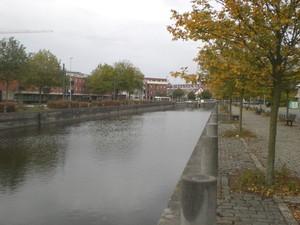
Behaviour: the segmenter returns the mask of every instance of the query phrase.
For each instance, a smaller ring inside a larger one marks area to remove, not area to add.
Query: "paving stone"
[[[257,118],[252,117],[247,118],[249,114],[245,113],[245,126],[255,129],[259,135],[257,139],[253,143],[247,141],[248,149],[246,149],[244,144],[239,138],[227,138],[219,137],[219,165],[218,188],[217,225],[291,225],[286,222],[277,204],[283,204],[284,199],[264,199],[254,194],[248,193],[236,193],[231,190],[229,186],[229,177],[244,169],[255,169],[256,165],[251,157],[250,153],[253,153],[261,162],[264,165],[266,147],[264,143],[266,139],[265,135],[260,135],[266,131],[267,125],[264,118],[253,122],[252,126],[250,121]],[[180,183],[179,181],[168,205],[168,209],[164,212],[158,225],[180,225],[180,204],[179,200],[180,188]],[[190,171],[195,171],[199,170],[199,152],[194,151],[190,161],[183,173]],[[294,154],[295,159],[292,160],[291,167],[298,169],[300,175],[300,150],[299,148],[298,155]],[[232,124],[219,124],[219,135],[225,131],[232,128]],[[284,154],[288,155],[286,150],[277,157],[281,158]],[[291,160],[289,156],[287,160],[280,160],[284,162]]]
[[[223,196],[218,196],[228,200],[219,201],[218,212],[226,214],[228,209],[231,209],[230,215],[237,215],[234,217],[225,217],[227,224],[244,225],[269,225],[286,224],[275,201],[271,199],[264,199],[254,194],[248,193],[231,193],[228,184],[228,178],[230,174],[234,174],[242,169],[254,169],[257,167],[248,153],[240,149],[244,149],[243,142],[236,138],[220,138],[219,140],[219,164],[222,186],[221,188],[229,191],[224,195],[224,191],[218,191],[223,194]],[[232,128],[230,124],[222,124],[219,127],[219,133],[221,133]],[[218,225],[222,224],[220,220],[218,220]]]

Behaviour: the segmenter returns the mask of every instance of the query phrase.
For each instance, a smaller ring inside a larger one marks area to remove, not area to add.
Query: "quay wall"
[[[217,113],[217,107],[213,108],[217,105],[213,104],[206,104],[201,108],[212,110],[211,115],[206,124],[190,157],[185,167],[171,196],[167,204],[167,208],[164,209],[158,222],[157,225],[168,225],[205,224],[214,224],[213,220],[216,220],[216,215],[212,214],[213,219],[208,223],[190,223],[182,222],[182,195],[182,180],[184,176],[190,176],[202,174],[207,175],[206,171],[211,167],[215,167],[216,171],[218,171],[217,160],[217,153],[213,158],[215,159],[210,161],[211,157],[205,154],[211,155],[210,152],[217,151],[219,149],[212,149],[212,145],[208,145],[208,142],[204,139],[210,138],[211,134],[211,126],[212,124],[216,125],[214,132],[217,133],[214,139],[216,146],[218,145],[218,130],[217,126],[219,119]],[[208,200],[209,202],[208,207],[211,207],[212,203],[216,203],[216,192],[215,194],[215,198]],[[201,218],[197,214],[198,219],[205,221],[210,219],[208,215],[204,215],[208,218]],[[190,207],[192,207],[195,203],[190,202]],[[210,212],[216,210],[214,206],[214,209],[210,209]],[[188,213],[194,213],[195,210],[192,210]],[[196,193],[188,193],[192,196]],[[199,205],[201,205],[205,208],[203,202]],[[205,209],[202,209],[198,212],[205,211]],[[204,160],[209,161],[204,163]],[[215,176],[215,174],[211,176]]]
[[[30,126],[42,126],[47,124],[77,121],[107,118],[125,115],[135,114],[139,113],[175,109],[176,105],[170,102],[156,102],[158,103],[153,103],[130,105],[113,106],[105,107],[76,108],[61,109],[44,111],[38,112],[26,112],[4,113],[0,113],[0,130]]]

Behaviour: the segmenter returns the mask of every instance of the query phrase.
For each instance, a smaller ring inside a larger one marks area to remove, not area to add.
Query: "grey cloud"
[[[129,60],[138,67],[147,76],[155,76],[166,77],[170,71],[178,70],[181,66],[189,66],[191,71],[195,71],[197,67],[193,60],[196,55],[199,43],[187,42],[173,42],[170,34],[167,31],[165,26],[172,22],[168,20],[171,8],[178,9],[186,9],[190,7],[189,1],[175,0],[157,0],[152,2],[165,8],[156,9],[155,6],[148,10],[153,10],[153,17],[151,12],[147,12],[144,18],[141,13],[136,16],[132,13],[141,10],[147,10],[142,4],[138,4],[140,8],[132,9],[135,0],[130,0],[130,9],[131,15],[114,15],[115,12],[105,12],[103,8],[110,1],[80,0],[75,1],[65,0],[2,0],[0,4],[0,13],[2,16],[0,23],[0,30],[21,30],[28,29],[32,30],[51,29],[55,31],[53,33],[35,34],[19,34],[15,35],[27,48],[31,52],[44,48],[50,50],[67,65],[69,64],[69,57],[74,57],[72,66],[75,70],[87,73],[91,71],[100,63],[113,63],[117,61],[125,59]],[[114,9],[111,5],[106,9]],[[124,8],[123,11],[129,10],[129,8]],[[148,6],[151,4],[147,1]],[[114,1],[118,4],[118,0]]]

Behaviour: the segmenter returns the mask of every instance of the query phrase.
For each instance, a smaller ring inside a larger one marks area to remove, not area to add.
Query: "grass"
[[[227,130],[224,132],[223,132],[222,136],[228,138],[236,137],[237,138],[256,138],[255,132],[254,134],[252,131],[245,129],[243,129],[241,135],[238,129],[233,129],[235,130]]]
[[[221,124],[237,124],[240,122],[236,120],[225,120],[221,122],[223,123]]]
[[[258,170],[243,170],[240,174],[230,177],[230,185],[233,190],[237,192],[242,192],[255,193],[260,195],[264,197],[271,197],[275,195],[280,196],[294,196],[300,194],[300,179],[292,174],[286,167],[282,167],[281,169],[276,171],[274,179],[275,183],[271,186],[266,185],[265,181],[265,177],[264,173]]]
[[[24,106],[26,105],[20,104],[16,107],[16,112],[36,112],[45,111],[48,109],[43,106],[43,105],[41,106],[37,104],[32,105],[29,107]]]

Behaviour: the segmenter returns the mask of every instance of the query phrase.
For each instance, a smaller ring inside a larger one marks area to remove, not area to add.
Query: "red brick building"
[[[144,99],[151,100],[153,100],[155,96],[167,96],[167,91],[168,83],[167,79],[163,78],[151,78],[147,77],[149,78],[144,78]]]
[[[87,75],[79,72],[67,72],[66,76],[65,83],[62,82],[61,86],[48,88],[43,88],[43,101],[52,100],[62,99],[64,93],[64,97],[70,97],[70,89],[72,90],[72,94],[73,100],[79,100],[86,97],[87,93],[86,86],[86,79]],[[15,100],[25,102],[38,102],[39,98],[39,92],[38,88],[33,86],[29,87],[22,87],[18,81],[14,81],[9,84],[8,91],[8,100]],[[0,101],[5,100],[6,96],[6,88],[4,83],[0,81]],[[65,86],[65,92],[63,87],[63,86]]]
[[[71,87],[72,93],[75,95],[86,94],[87,92],[86,85],[86,81],[87,75],[84,74],[79,72],[67,72],[67,77],[69,77],[69,84],[66,85],[68,90],[70,89],[70,85]]]
[[[14,93],[18,92],[19,90],[19,86],[20,86],[18,81],[13,81],[9,83],[8,90],[8,100],[13,100],[14,98]],[[6,100],[6,87],[5,83],[0,81],[0,101],[5,100]]]

